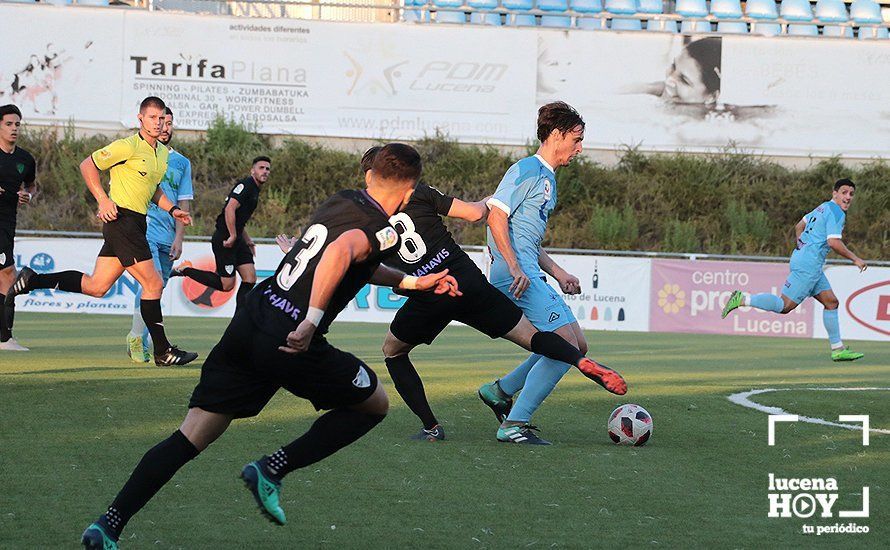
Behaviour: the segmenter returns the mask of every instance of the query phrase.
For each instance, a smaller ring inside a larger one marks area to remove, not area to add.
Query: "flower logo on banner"
[[[658,306],[662,308],[666,314],[675,314],[679,312],[681,308],[686,305],[686,292],[680,289],[679,285],[675,284],[666,283],[662,289],[658,291]]]

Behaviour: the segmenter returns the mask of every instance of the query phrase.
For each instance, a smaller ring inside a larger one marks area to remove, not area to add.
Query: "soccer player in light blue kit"
[[[169,278],[173,262],[181,256],[184,231],[184,225],[173,218],[170,214],[151,202],[147,215],[147,238],[155,267],[161,275],[165,286]],[[167,171],[159,185],[168,199],[184,211],[189,211],[189,203],[193,196],[191,165],[189,160],[169,146],[173,133],[173,113],[168,107],[158,140],[169,149]],[[131,331],[127,336],[127,346],[128,354],[133,362],[140,363],[149,362],[152,356],[149,347],[149,333],[140,313],[141,288],[135,297],[135,306]]]
[[[831,348],[832,361],[852,361],[864,357],[862,353],[853,352],[844,346],[841,338],[838,317],[839,302],[822,270],[829,249],[853,262],[862,272],[867,268],[867,264],[847,248],[841,239],[848,209],[854,196],[855,184],[847,178],[836,181],[831,199],[821,204],[802,218],[795,227],[797,242],[790,261],[790,274],[784,285],[781,296],[765,293],[750,295],[737,290],[732,293],[722,313],[723,318],[740,306],[748,306],[767,311],[783,314],[791,312],[808,297],[812,296],[824,306],[823,320]]]
[[[564,292],[575,295],[581,292],[579,279],[559,267],[541,247],[548,219],[556,205],[557,197],[555,167],[565,166],[581,152],[585,126],[582,118],[573,108],[561,101],[541,106],[538,112],[537,135],[541,143],[536,155],[520,160],[508,169],[493,196],[487,203],[491,211],[488,218],[488,246],[492,259],[490,280],[493,285],[512,298],[538,330],[556,332],[586,355],[588,347],[580,326],[560,295],[546,282],[542,270],[555,278]],[[571,365],[533,354],[527,360],[507,375],[480,388],[479,396],[495,413],[501,422],[497,435],[498,441],[525,444],[549,445],[534,433],[535,427],[530,424],[531,417]],[[620,395],[626,394],[626,383],[618,373],[591,360],[590,372],[582,371],[610,392]],[[514,405],[511,398],[520,390],[521,394]]]

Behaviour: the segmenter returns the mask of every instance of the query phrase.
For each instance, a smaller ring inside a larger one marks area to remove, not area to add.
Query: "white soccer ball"
[[[653,424],[651,415],[641,406],[634,404],[625,404],[618,407],[610,414],[608,422],[608,435],[615,444],[624,445],[642,446],[649,440],[652,434]]]

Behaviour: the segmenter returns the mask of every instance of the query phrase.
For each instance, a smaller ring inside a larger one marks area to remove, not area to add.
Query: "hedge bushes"
[[[716,156],[650,155],[629,149],[615,167],[608,168],[583,159],[558,172],[559,207],[550,222],[549,246],[560,247],[691,252],[787,255],[793,244],[793,227],[803,214],[830,197],[832,182],[841,177],[851,177],[858,185],[844,237],[852,249],[866,259],[890,258],[890,166],[879,160],[856,169],[845,168],[837,159],[824,160],[805,170],[792,170],[752,155],[728,154]],[[195,223],[188,233],[208,235],[233,180],[248,174],[250,158],[267,153],[273,158],[273,172],[248,231],[256,237],[298,231],[318,203],[336,190],[361,185],[357,155],[318,147],[293,139],[273,148],[268,139],[220,119],[198,141],[174,140],[174,147],[192,160],[196,200]],[[108,140],[100,136],[75,140],[70,129],[58,138],[54,132],[29,130],[21,137],[21,145],[35,154],[43,194],[34,206],[20,210],[20,229],[98,230],[94,202],[79,176],[78,163]],[[466,200],[477,200],[493,192],[504,172],[514,160],[490,147],[463,146],[439,137],[417,143],[424,160],[424,181]],[[457,240],[465,244],[483,244],[484,227],[451,222]]]

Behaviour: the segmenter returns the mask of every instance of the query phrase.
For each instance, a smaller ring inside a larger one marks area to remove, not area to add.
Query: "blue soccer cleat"
[[[89,526],[82,534],[81,544],[88,550],[118,550],[118,539],[112,533],[103,516]]]
[[[262,514],[272,522],[282,526],[286,524],[285,514],[280,504],[281,483],[273,479],[265,470],[258,460],[245,465],[240,476],[245,485],[252,494]]]

